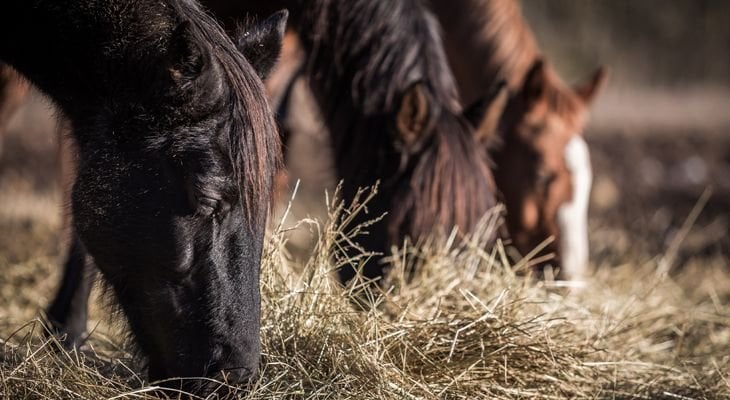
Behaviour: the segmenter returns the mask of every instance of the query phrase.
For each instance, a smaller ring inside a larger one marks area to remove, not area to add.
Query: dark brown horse
[[[74,238],[73,255],[82,260],[87,254],[98,267],[129,323],[133,339],[147,358],[150,379],[225,375],[231,382],[246,381],[256,373],[259,356],[259,299],[258,272],[273,177],[279,167],[279,139],[259,76],[265,76],[278,51],[286,15],[282,13],[258,27],[244,26],[235,45],[223,31],[195,2],[166,0],[56,1],[5,1],[0,19],[0,60],[11,65],[54,101],[68,120],[78,151],[78,164],[72,199]],[[61,331],[67,329],[68,316],[85,307],[89,277],[81,262],[75,262],[77,268],[66,271],[63,287],[49,317]],[[186,381],[185,388],[199,388],[199,382]]]
[[[507,210],[507,225],[516,248],[525,255],[550,237],[555,238],[538,256],[553,253],[557,258],[542,264],[552,264],[560,268],[560,276],[569,279],[581,279],[588,261],[587,212],[591,173],[588,149],[581,135],[584,128],[588,107],[605,80],[605,72],[600,68],[589,83],[572,89],[565,85],[549,65],[543,60],[533,34],[523,17],[517,0],[429,0],[444,27],[445,47],[459,85],[463,101],[473,101],[485,90],[501,80],[506,81],[511,92],[502,119],[497,140],[488,136],[481,139],[493,147],[490,152],[495,162],[494,176]]]
[[[406,236],[415,239],[434,232],[448,232],[453,226],[468,232],[495,203],[493,183],[486,153],[477,148],[475,129],[482,124],[488,102],[480,102],[478,107],[466,109],[462,107],[439,37],[439,28],[435,19],[419,0],[378,1],[364,0],[314,0],[305,2],[297,27],[306,56],[305,66],[311,87],[330,133],[338,176],[343,180],[343,196],[350,201],[359,188],[380,182],[380,192],[369,207],[370,215],[360,215],[355,223],[386,213],[384,221],[371,227],[362,244],[366,249],[387,253],[391,245],[400,245]],[[382,265],[372,262],[365,266],[364,275],[371,278],[382,274]],[[346,267],[339,274],[344,281],[350,279],[355,271]]]

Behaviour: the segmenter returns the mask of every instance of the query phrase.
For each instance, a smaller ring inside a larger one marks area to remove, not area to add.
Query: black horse
[[[72,212],[75,234],[72,257],[78,268],[67,271],[59,297],[50,309],[49,318],[78,341],[80,319],[84,319],[91,272],[80,267],[87,253],[101,273],[129,322],[131,332],[142,353],[147,356],[149,379],[202,376],[219,377],[222,371],[231,382],[247,381],[257,370],[260,348],[259,264],[273,176],[280,165],[278,136],[259,75],[265,75],[278,53],[286,13],[280,13],[257,28],[245,27],[239,36],[243,55],[218,25],[192,1],[154,0],[6,0],[0,18],[0,60],[13,66],[55,102],[70,122],[78,151],[78,171],[72,194]]]
[[[379,193],[369,205],[370,215],[360,215],[353,223],[360,223],[387,212],[384,221],[371,227],[361,243],[367,250],[387,253],[391,245],[400,245],[405,237],[418,238],[438,231],[447,232],[455,227],[468,232],[495,203],[495,190],[488,160],[475,141],[479,129],[496,129],[492,116],[490,96],[463,110],[456,87],[443,50],[437,22],[420,0],[375,1],[371,0],[301,0],[293,19],[306,52],[305,70],[330,132],[338,177],[344,181],[343,192],[345,199],[351,200],[359,188],[381,182]],[[362,272],[369,279],[383,274],[383,264],[369,262]],[[342,268],[339,277],[345,282],[355,275],[354,268]]]

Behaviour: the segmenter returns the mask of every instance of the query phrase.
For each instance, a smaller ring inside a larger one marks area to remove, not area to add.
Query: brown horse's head
[[[525,255],[550,238],[554,239],[536,256],[546,261],[541,266],[553,265],[560,268],[560,278],[579,279],[588,257],[587,229],[587,208],[592,176],[588,149],[582,137],[588,107],[606,79],[605,69],[599,69],[588,83],[575,88],[566,87],[544,61],[538,59],[528,72],[521,87],[512,93],[504,111],[500,124],[501,143],[492,155],[496,164],[495,179],[507,208],[507,226],[516,248]],[[554,258],[544,257],[552,253]]]

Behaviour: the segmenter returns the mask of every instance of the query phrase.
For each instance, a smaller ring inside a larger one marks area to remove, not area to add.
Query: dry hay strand
[[[94,340],[82,351],[65,351],[59,342],[44,331],[44,325],[40,319],[35,319],[19,327],[0,342],[2,349],[0,357],[0,397],[10,399],[84,399],[111,398],[132,388],[142,386],[144,381],[138,373],[134,371],[134,361],[129,355],[115,345],[113,341],[100,335],[95,335]],[[3,326],[3,331],[7,331],[8,326]]]
[[[388,258],[393,268],[380,286],[358,278],[343,289],[332,276],[340,265],[360,266],[375,255],[357,247],[357,237],[368,234],[368,224],[350,228],[351,215],[364,211],[374,192],[364,190],[351,206],[334,197],[328,198],[329,218],[324,224],[309,218],[286,229],[284,219],[271,233],[262,264],[262,361],[259,380],[246,392],[232,390],[218,397],[252,399],[376,398],[387,399],[495,398],[702,399],[730,398],[730,284],[728,271],[714,270],[688,276],[671,277],[657,268],[656,262],[641,266],[628,264],[600,270],[580,288],[566,288],[554,282],[537,282],[527,270],[516,273],[507,260],[502,244],[488,242],[499,221],[499,209],[485,216],[475,233],[427,239],[415,244],[405,243]],[[15,335],[4,342],[1,393],[7,398],[152,398],[152,388],[142,380],[140,365],[106,339],[93,334],[89,343],[95,352],[64,353],[36,334]],[[291,229],[309,229],[317,243],[309,259],[297,265],[285,251]]]

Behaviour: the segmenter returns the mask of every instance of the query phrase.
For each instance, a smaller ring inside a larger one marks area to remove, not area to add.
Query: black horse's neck
[[[12,65],[36,86],[51,97],[65,112],[75,114],[78,108],[103,106],[121,95],[129,95],[131,91],[142,90],[145,83],[141,78],[162,74],[161,68],[164,64],[160,57],[172,33],[180,13],[172,2],[144,0],[135,2],[125,1],[104,1],[12,0],[5,2],[0,19],[0,59]]]

